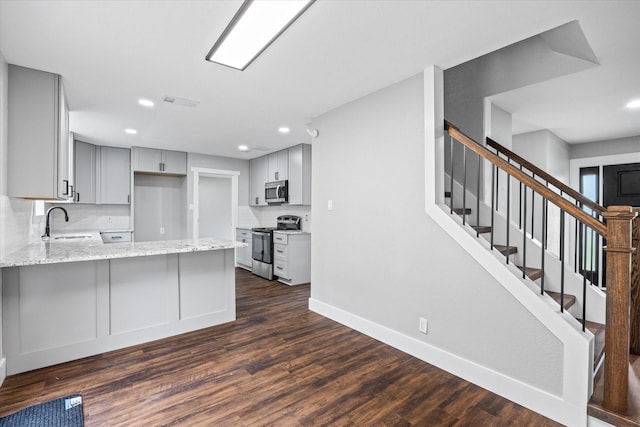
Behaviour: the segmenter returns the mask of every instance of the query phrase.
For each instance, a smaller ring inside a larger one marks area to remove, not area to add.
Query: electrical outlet
[[[419,322],[419,331],[425,334],[427,334],[428,330],[428,322],[426,318],[420,317]]]
[[[160,234],[163,235],[165,234],[165,229],[166,228],[162,227],[160,229]]]
[[[333,202],[332,200],[328,200],[327,207],[328,211],[332,211],[333,209]]]

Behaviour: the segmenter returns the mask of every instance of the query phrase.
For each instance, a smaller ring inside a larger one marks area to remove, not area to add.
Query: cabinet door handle
[[[255,204],[258,205],[259,203],[259,198],[257,195],[255,198]]]
[[[127,203],[130,203],[130,195],[128,195],[127,198]]]
[[[279,178],[279,172],[275,172],[275,180],[278,180]]]
[[[76,194],[76,202],[80,202],[80,194],[78,191]]]
[[[275,267],[279,270],[283,270],[283,268],[279,266]]]
[[[115,235],[117,236],[112,236],[111,239],[113,240],[118,239],[122,239],[122,236],[121,236]]]
[[[69,195],[69,180],[63,180],[63,181],[65,184],[65,191],[61,194],[64,195]]]

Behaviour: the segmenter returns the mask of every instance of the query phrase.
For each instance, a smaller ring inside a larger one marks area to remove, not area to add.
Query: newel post
[[[633,211],[639,214],[632,222],[632,246],[637,249],[632,256],[632,264],[631,293],[630,326],[631,330],[630,335],[630,352],[635,355],[640,355],[640,249],[640,207],[635,207]]]
[[[603,215],[607,222],[607,246],[603,249],[607,252],[606,265],[606,283],[607,287],[605,349],[606,353],[604,367],[604,386],[603,407],[622,414],[627,412],[630,329],[630,295],[632,242],[631,237],[632,221],[636,214],[630,206],[610,206]]]

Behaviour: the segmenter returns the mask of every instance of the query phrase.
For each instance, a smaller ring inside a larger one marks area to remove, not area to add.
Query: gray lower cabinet
[[[131,183],[130,150],[125,148],[102,146],[98,148],[98,193],[97,204],[130,204],[130,199]]]
[[[62,80],[59,75],[9,64],[7,93],[8,101],[7,194],[12,197],[37,199],[68,200],[72,198],[73,186],[71,179],[73,141],[70,137],[68,122],[68,113]]]
[[[75,184],[75,194],[74,203],[80,203],[92,204],[96,203],[96,151],[97,147],[95,145],[76,140],[74,144]]]
[[[134,172],[145,173],[159,175],[187,175],[187,153],[178,151],[164,150],[140,147],[132,147],[132,165]]]
[[[236,265],[247,270],[251,271],[252,267],[252,234],[251,229],[245,228],[236,228],[236,240],[243,243],[245,243],[249,246],[240,248],[236,248]]]
[[[273,235],[274,243],[274,275],[278,277],[278,281],[290,285],[296,285],[310,282],[311,244],[311,234],[307,233],[290,233],[274,231]]]
[[[3,355],[6,359],[6,370],[10,375],[204,328],[235,320],[235,277],[233,249],[64,263],[2,268]]]

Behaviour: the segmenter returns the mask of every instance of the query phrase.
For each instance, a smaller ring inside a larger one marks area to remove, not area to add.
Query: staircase
[[[616,425],[640,426],[640,361],[629,354],[629,343],[640,337],[640,324],[634,326],[634,316],[640,307],[631,310],[633,328],[629,329],[629,307],[619,306],[626,290],[633,289],[631,275],[624,276],[624,256],[618,257],[619,269],[611,261],[615,254],[627,254],[627,262],[631,265],[629,231],[634,223],[640,230],[640,220],[633,221],[635,214],[630,207],[601,207],[489,138],[487,144],[494,152],[470,139],[451,124],[445,122],[445,130],[450,134],[449,167],[444,167],[449,189],[444,194],[449,213],[458,218],[459,222],[479,239],[488,243],[488,249],[504,259],[505,265],[525,283],[553,303],[560,313],[569,312],[573,321],[579,322],[583,333],[592,336],[594,392],[588,411],[590,415]],[[607,259],[607,296],[600,286],[605,278],[599,266],[593,242],[602,242],[605,237],[610,249]],[[627,330],[617,327],[615,334],[610,331],[607,342],[606,324],[620,325],[621,319],[627,319]],[[491,186],[481,188],[483,167],[491,171]],[[549,235],[559,238],[558,247],[549,248]],[[620,350],[619,333],[627,334],[626,347]],[[477,174],[476,180],[469,186],[469,177]],[[548,215],[553,208],[559,211],[555,217]],[[638,281],[638,267],[636,262],[634,277]],[[605,346],[609,348],[604,364]],[[503,206],[499,207],[498,198],[502,198]],[[549,228],[552,221],[557,228]],[[631,300],[639,297],[632,293]],[[519,193],[513,189],[519,185]],[[566,256],[573,249],[572,256]]]

